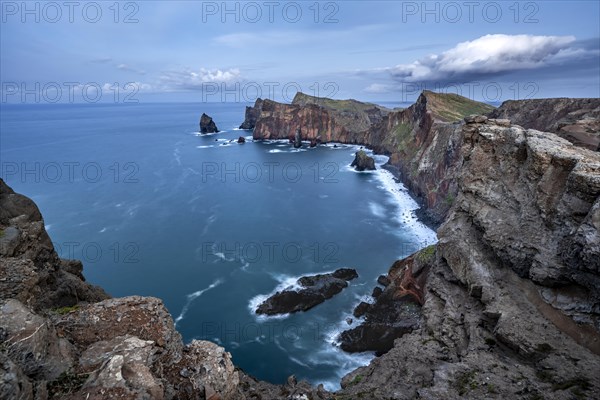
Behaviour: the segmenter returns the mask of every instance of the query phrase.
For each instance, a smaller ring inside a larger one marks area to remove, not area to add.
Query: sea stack
[[[295,134],[293,144],[294,148],[298,148],[302,147],[301,134],[300,128],[298,128]]]
[[[374,159],[366,154],[366,151],[360,150],[355,153],[355,158],[350,167],[355,167],[356,171],[374,170],[376,169]]]
[[[211,117],[204,113],[203,113],[200,120],[200,133],[204,134],[209,133],[215,133],[219,132],[219,131],[215,123]]]

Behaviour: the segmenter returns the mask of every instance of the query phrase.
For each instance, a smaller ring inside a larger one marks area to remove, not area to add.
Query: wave
[[[205,288],[187,295],[186,297],[187,299],[185,303],[179,316],[175,319],[174,323],[177,327],[177,323],[183,319],[188,311],[190,306],[192,302],[203,294],[207,291],[216,287],[223,283],[223,280],[217,278],[212,284]]]
[[[302,288],[296,281],[303,275],[297,276],[293,276],[282,274],[272,274],[273,279],[277,280],[279,283],[272,292],[265,294],[260,294],[255,296],[250,299],[248,305],[251,315],[255,316],[258,320],[277,319],[284,319],[290,316],[288,314],[281,314],[272,316],[260,315],[256,314],[256,311],[260,304],[276,293],[286,289],[291,290],[296,290]]]
[[[407,189],[402,183],[398,182],[390,171],[380,168],[376,171],[375,176],[381,184],[381,188],[385,189],[390,195],[397,207],[397,211],[395,215],[396,221],[410,230],[418,240],[419,244],[423,247],[437,243],[437,233],[418,220],[415,211],[420,208],[417,203],[408,193]]]

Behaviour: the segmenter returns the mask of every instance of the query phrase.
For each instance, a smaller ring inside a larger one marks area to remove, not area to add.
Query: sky
[[[216,2],[210,1],[32,1],[26,2],[1,0],[0,53],[1,103],[180,101],[203,102],[252,102],[258,97],[290,102],[296,92],[335,98],[353,98],[366,101],[401,103],[414,101],[422,89],[461,94],[472,99],[496,103],[507,100],[552,97],[600,97],[600,2],[596,1],[295,1]]]

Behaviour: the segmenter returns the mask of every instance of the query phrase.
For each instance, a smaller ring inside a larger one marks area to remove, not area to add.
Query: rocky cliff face
[[[8,400],[47,399],[51,398],[64,399],[172,399],[217,400],[267,398],[304,398],[326,399],[328,395],[322,388],[314,389],[305,382],[298,383],[293,379],[281,386],[257,381],[235,368],[228,352],[213,343],[195,340],[184,346],[168,311],[159,299],[139,296],[111,299],[104,291],[85,282],[80,261],[59,259],[44,228],[44,222],[38,209],[29,198],[13,192],[0,178],[0,398]]]
[[[531,129],[554,133],[578,146],[600,151],[600,99],[582,99],[554,98],[552,99],[538,99],[507,101],[489,115],[492,118],[508,118],[513,123]]]
[[[302,139],[320,142],[337,142],[367,145],[376,152],[390,156],[388,167],[397,172],[402,180],[425,207],[423,216],[435,226],[441,223],[451,206],[457,191],[455,175],[459,164],[461,131],[455,122],[470,114],[489,113],[493,107],[455,95],[447,95],[424,91],[415,104],[404,110],[390,110],[367,103],[362,103],[352,100],[319,99],[299,93],[292,104],[277,103],[270,100],[258,101],[254,109],[246,112],[246,120],[243,125],[250,126],[255,120],[254,139],[293,139],[294,134],[299,128]]]
[[[576,147],[555,135],[510,125],[506,122],[477,117],[460,126],[464,140],[460,145],[462,167],[458,173],[458,194],[447,220],[438,231],[439,243],[434,253],[426,248],[402,263],[415,276],[423,269],[423,259],[429,269],[419,327],[397,339],[389,352],[344,378],[342,394],[380,399],[439,398],[481,398],[550,399],[597,398],[600,394],[600,342],[599,309],[600,211],[600,154]],[[405,275],[392,268],[388,278],[401,288]],[[406,320],[403,316],[387,323],[397,325]]]

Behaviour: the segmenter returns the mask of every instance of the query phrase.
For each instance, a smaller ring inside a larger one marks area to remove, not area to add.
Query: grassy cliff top
[[[445,122],[453,122],[461,120],[468,115],[479,114],[487,114],[492,111],[494,107],[485,103],[474,101],[465,97],[455,94],[447,94],[434,92],[425,90],[422,94],[427,100],[427,107],[433,114],[435,118]]]
[[[297,92],[291,104],[303,105],[310,104],[315,104],[331,110],[343,112],[363,112],[375,108],[385,112],[390,112],[391,110],[385,107],[372,103],[358,101],[353,99],[339,100],[321,97],[317,97],[305,94],[301,92]]]

